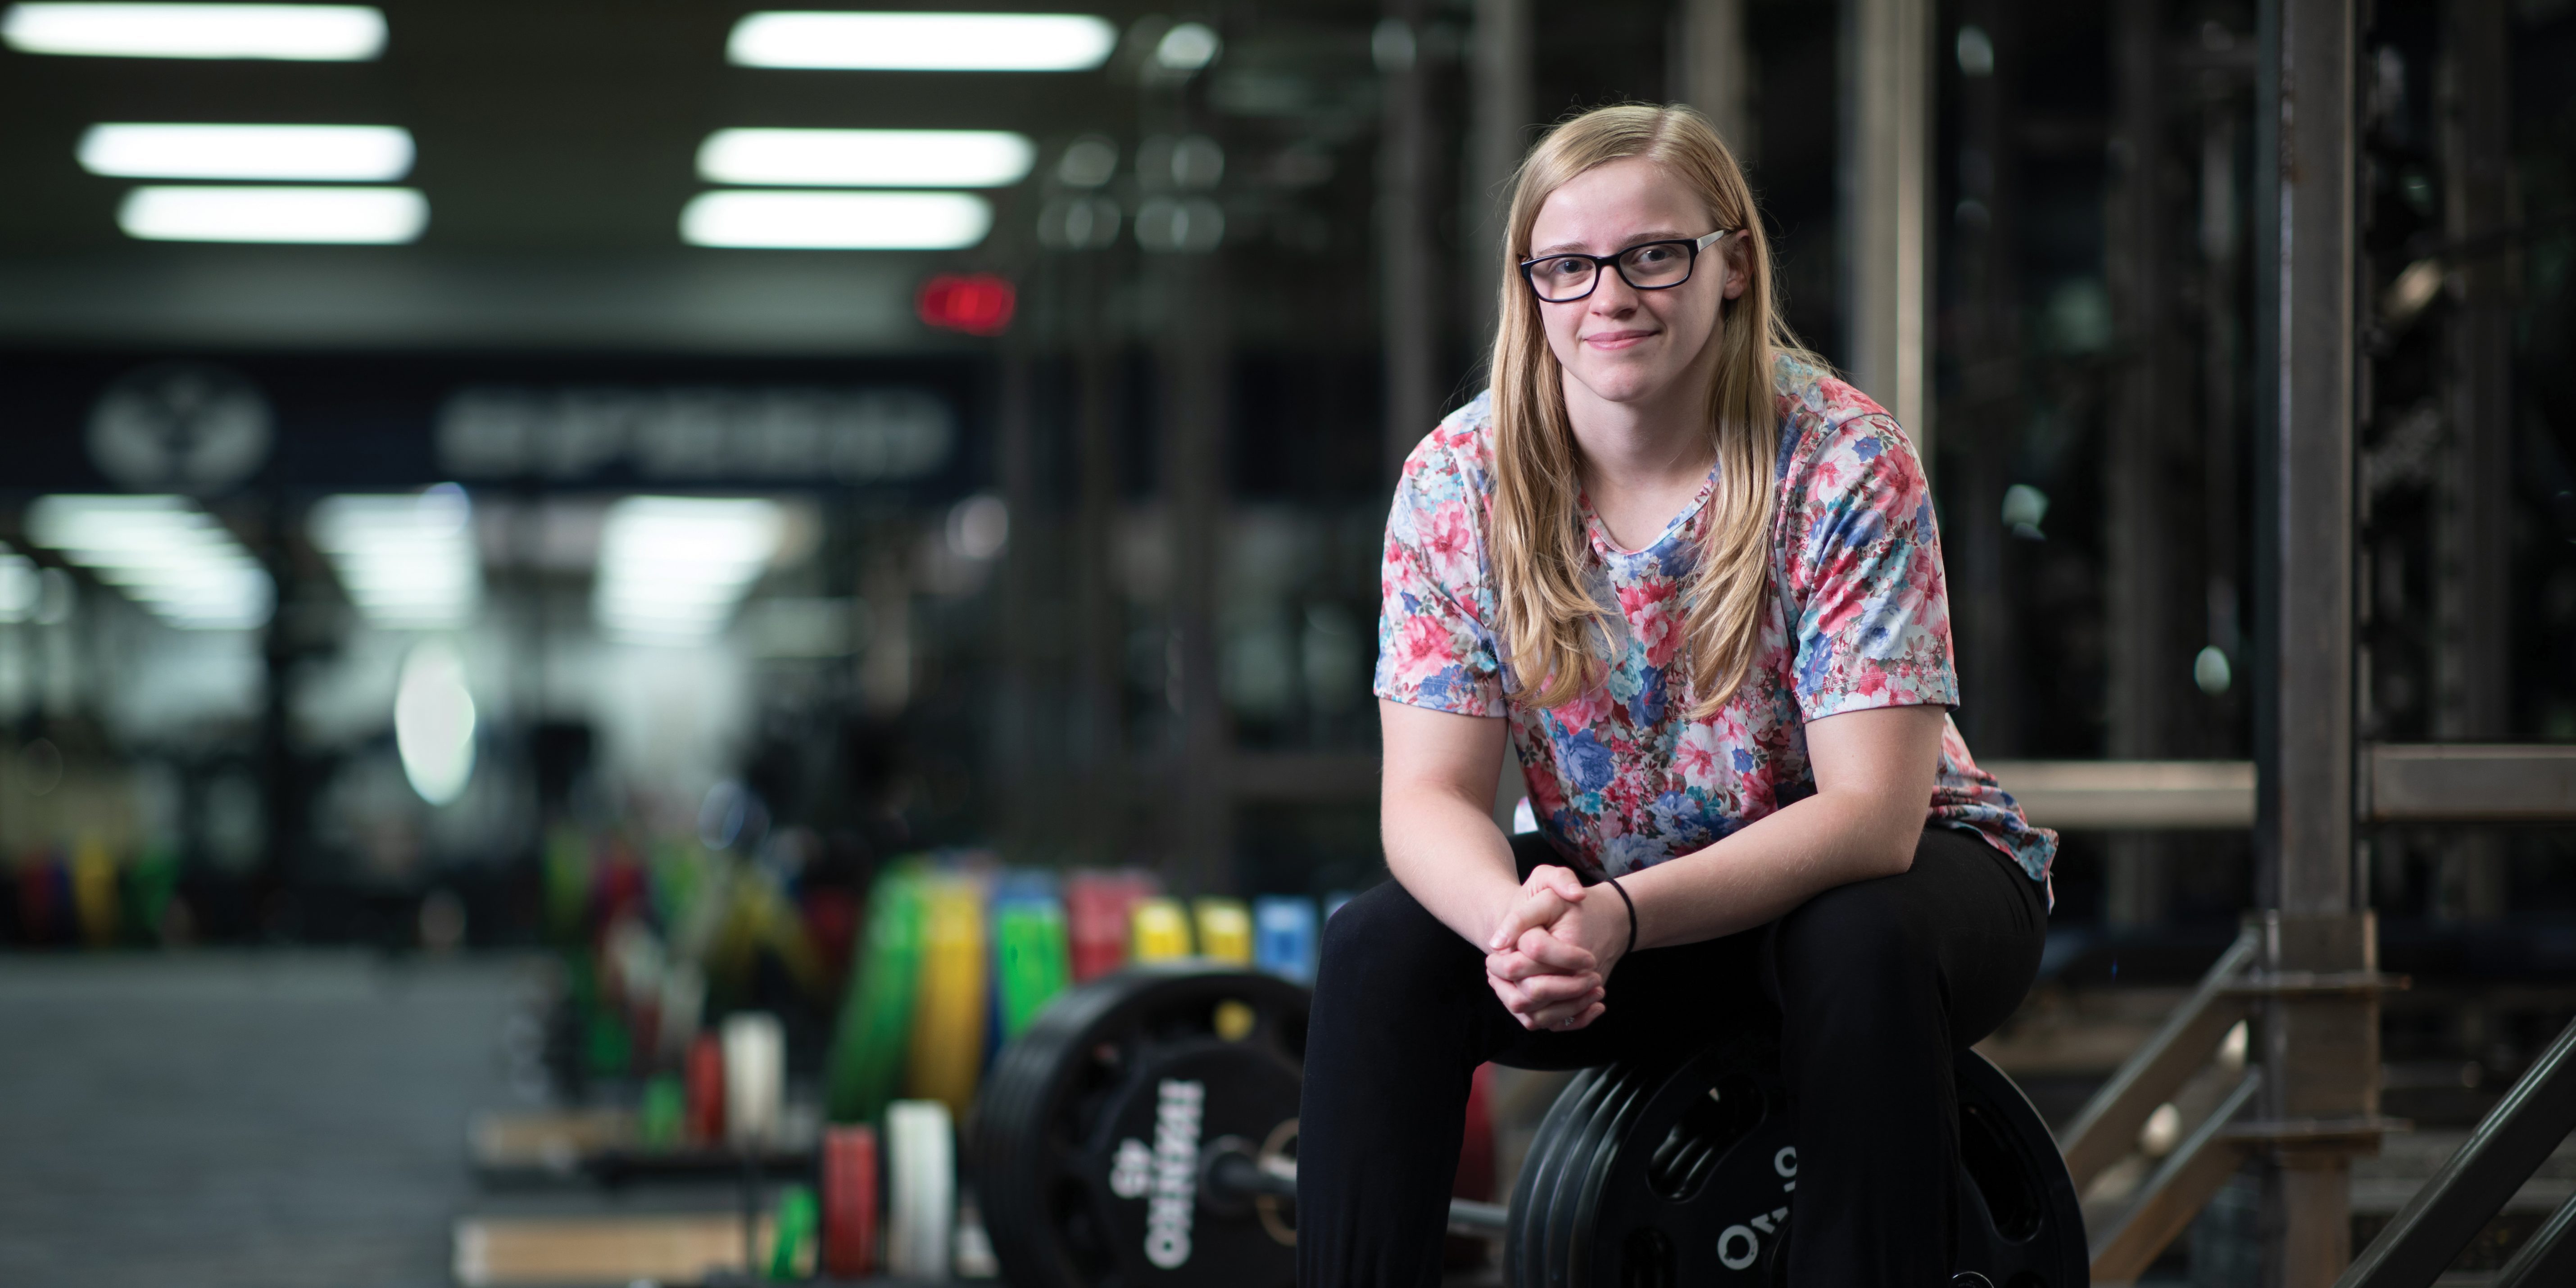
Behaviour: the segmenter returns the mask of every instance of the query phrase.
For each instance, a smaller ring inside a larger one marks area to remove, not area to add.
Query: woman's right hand
[[[1518,897],[1488,937],[1488,985],[1526,1029],[1573,1030],[1588,1024],[1604,1011],[1605,980],[1597,955],[1580,946],[1585,889],[1569,868],[1542,864],[1523,883]]]
[[[1548,941],[1533,953],[1514,951],[1490,955],[1487,960],[1488,985],[1524,1029],[1574,1030],[1588,1025],[1606,1009],[1604,977],[1586,965],[1591,955],[1547,931],[1531,931],[1528,941]]]

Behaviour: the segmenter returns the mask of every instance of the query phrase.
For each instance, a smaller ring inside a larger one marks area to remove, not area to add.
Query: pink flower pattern
[[[1715,475],[1656,540],[1636,552],[1617,548],[1587,505],[1583,512],[1593,559],[1583,572],[1614,636],[1597,642],[1604,669],[1600,684],[1552,711],[1524,704],[1525,687],[1499,655],[1499,615],[1490,554],[1494,445],[1488,394],[1451,414],[1408,456],[1390,513],[1384,556],[1376,694],[1401,703],[1460,714],[1505,717],[1541,830],[1572,863],[1597,875],[1618,875],[1703,848],[1815,790],[1803,725],[1843,711],[1906,705],[1958,705],[1945,587],[1931,496],[1910,440],[1886,412],[1846,382],[1787,358],[1775,371],[1781,421],[1772,540],[1773,595],[1751,675],[1717,712],[1698,720],[1683,658],[1686,579],[1697,558]],[[1974,831],[2044,884],[2058,844],[2054,832],[2030,826],[2015,800],[1975,764],[1954,723],[1945,722],[1941,760],[1925,822]]]

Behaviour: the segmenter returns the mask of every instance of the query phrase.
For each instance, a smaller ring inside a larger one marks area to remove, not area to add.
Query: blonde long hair
[[[1601,107],[1561,123],[1535,146],[1518,171],[1508,217],[1491,385],[1497,456],[1492,543],[1508,659],[1537,707],[1555,707],[1577,698],[1601,681],[1605,665],[1590,641],[1611,638],[1607,610],[1590,596],[1580,578],[1591,552],[1579,514],[1579,454],[1563,399],[1561,368],[1547,342],[1536,301],[1519,274],[1540,208],[1557,188],[1601,164],[1642,156],[1697,195],[1721,228],[1740,230],[1747,281],[1738,299],[1721,301],[1716,368],[1708,394],[1708,429],[1719,467],[1703,544],[1685,587],[1684,649],[1693,716],[1711,715],[1745,681],[1758,646],[1769,574],[1777,425],[1773,370],[1779,356],[1809,357],[1778,315],[1768,245],[1748,184],[1728,149],[1704,117],[1684,106],[1630,105]]]

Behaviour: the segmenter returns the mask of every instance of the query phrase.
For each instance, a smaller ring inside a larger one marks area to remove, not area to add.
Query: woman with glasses
[[[1766,241],[1745,178],[1711,127],[1685,107],[1599,109],[1557,126],[1526,158],[1511,204],[1490,390],[1437,426],[1406,460],[1387,527],[1377,690],[1384,725],[1383,838],[1393,880],[1346,904],[1328,924],[1309,1037],[1299,1151],[1299,1279],[1308,1288],[1433,1284],[1471,1073],[1480,1062],[1567,1069],[1705,1043],[1731,1025],[1778,1026],[1799,1160],[1786,1249],[1789,1283],[1848,1288],[1949,1283],[1957,1155],[1952,1055],[1997,1027],[2025,995],[2041,953],[2054,844],[1974,762],[1946,712],[1959,701],[1932,500],[1911,441],[1883,410],[1804,351],[1778,318]],[[1491,809],[1506,747],[1518,760],[1537,830],[1507,838]]]

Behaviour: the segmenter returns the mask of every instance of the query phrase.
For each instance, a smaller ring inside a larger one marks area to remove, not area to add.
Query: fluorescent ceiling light
[[[408,782],[426,802],[434,806],[452,803],[469,783],[475,761],[476,708],[466,683],[462,659],[444,640],[428,639],[414,646],[399,669],[394,714],[397,751]]]
[[[1201,69],[1212,63],[1221,50],[1221,42],[1212,29],[1201,23],[1185,22],[1173,26],[1158,43],[1153,57],[1157,65],[1171,71],[1189,72]],[[1410,64],[1411,54],[1406,53],[1406,65]],[[1411,38],[1409,32],[1405,38],[1409,46]]]
[[[600,562],[594,589],[594,616],[611,637],[648,642],[685,642],[711,636],[721,630],[779,547],[784,528],[784,513],[776,503],[764,500],[636,496],[622,499],[609,508],[602,526]]]
[[[967,248],[980,242],[991,228],[992,211],[985,199],[965,193],[858,193],[722,191],[703,193],[689,201],[681,217],[682,238],[690,244],[715,247],[798,249],[943,250]]]
[[[383,182],[400,178],[410,170],[416,152],[410,132],[399,127],[327,125],[235,125],[114,123],[91,126],[76,149],[81,166],[92,174],[115,177],[150,178]]]
[[[989,187],[1015,184],[1027,176],[1035,160],[1035,146],[1027,136],[1007,131],[950,130],[772,129],[726,129],[711,133],[697,154],[699,175],[711,183],[867,187]]]
[[[183,496],[53,495],[38,498],[28,510],[26,531],[35,543],[55,549],[174,626],[199,629],[251,629],[267,623],[276,599],[271,578],[224,526]]]
[[[0,40],[23,53],[115,57],[324,61],[363,61],[377,58],[386,44],[387,25],[380,10],[367,6],[281,4],[162,3],[18,3],[0,17]]]
[[[282,243],[397,244],[416,240],[426,226],[429,208],[423,195],[415,189],[382,187],[274,187],[144,186],[130,192],[118,211],[119,226],[130,236],[145,240]]]
[[[351,600],[372,624],[390,629],[438,629],[458,627],[471,621],[480,602],[482,588],[470,503],[462,489],[443,484],[419,494],[332,496],[317,505],[311,520],[312,539],[332,563]]]
[[[41,574],[33,563],[24,556],[13,551],[0,552],[0,622],[24,622],[32,617],[40,599]]]
[[[728,41],[728,58],[735,64],[754,67],[940,71],[1079,71],[1101,66],[1115,47],[1117,30],[1101,16],[1063,14],[841,12],[757,12],[738,20]]]

